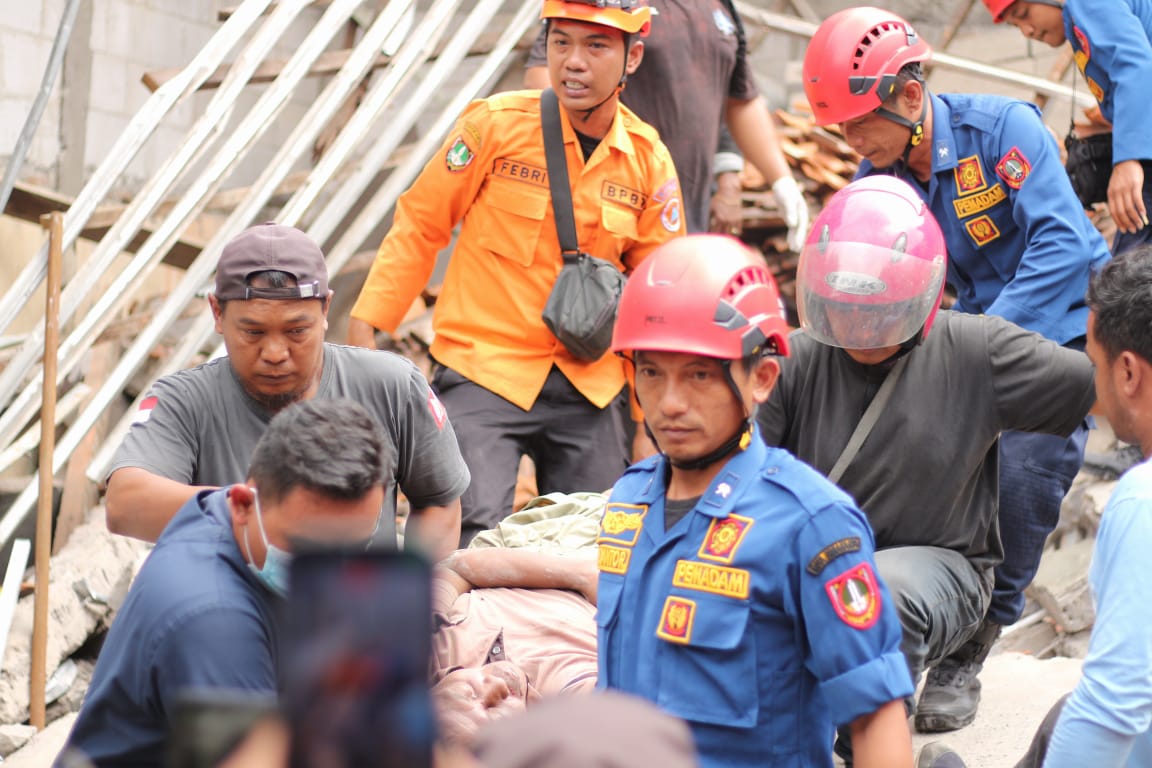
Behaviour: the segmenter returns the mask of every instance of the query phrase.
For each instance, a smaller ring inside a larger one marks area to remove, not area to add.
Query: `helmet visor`
[[[900,345],[917,334],[938,306],[945,276],[944,254],[928,261],[895,248],[859,243],[817,243],[806,245],[802,252],[797,273],[797,305],[802,328],[821,343],[849,349],[873,349]]]

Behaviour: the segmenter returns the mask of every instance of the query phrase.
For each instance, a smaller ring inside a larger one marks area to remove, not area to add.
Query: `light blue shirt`
[[[1152,766],[1152,613],[1147,606],[1152,592],[1152,570],[1148,563],[1152,547],[1152,462],[1147,461],[1129,470],[1119,481],[1103,514],[1089,577],[1098,611],[1081,680],[1065,706],[1057,723],[1044,764],[1045,768],[1132,768]]]

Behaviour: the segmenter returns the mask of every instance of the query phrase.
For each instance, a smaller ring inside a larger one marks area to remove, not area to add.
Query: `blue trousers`
[[[1061,502],[1082,465],[1089,424],[1086,420],[1069,438],[1035,433],[1009,432],[1002,434],[1000,444],[999,503],[999,524],[1005,560],[995,569],[995,582],[987,619],[1001,625],[1010,625],[1021,617],[1025,599],[1023,593],[1036,574],[1046,539],[1059,521]]]

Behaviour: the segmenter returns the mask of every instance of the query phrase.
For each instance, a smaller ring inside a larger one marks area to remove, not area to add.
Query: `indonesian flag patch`
[[[149,421],[152,411],[158,403],[158,398],[153,395],[142,400],[136,413],[132,419],[131,424],[142,424]]]
[[[825,589],[836,613],[843,622],[854,628],[863,630],[872,627],[879,618],[881,607],[881,594],[870,564],[862,563],[825,583]]]
[[[445,408],[435,394],[429,389],[427,403],[434,420],[439,430],[442,430],[448,418],[447,413]]]

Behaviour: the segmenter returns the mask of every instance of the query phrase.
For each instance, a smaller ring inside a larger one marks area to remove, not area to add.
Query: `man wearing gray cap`
[[[208,297],[218,333],[222,335],[228,355],[159,379],[143,402],[112,464],[107,482],[106,509],[108,525],[113,532],[154,541],[179,508],[201,488],[241,482],[252,450],[274,415],[292,403],[315,398],[349,397],[369,409],[396,447],[388,467],[386,497],[376,540],[394,541],[397,486],[412,504],[408,539],[417,540],[436,559],[454,550],[460,533],[460,498],[470,479],[446,413],[417,367],[398,355],[324,343],[331,294],[324,255],[316,242],[294,227],[267,223],[246,229],[222,249],[213,293]]]

